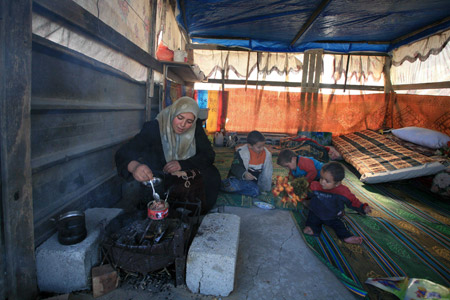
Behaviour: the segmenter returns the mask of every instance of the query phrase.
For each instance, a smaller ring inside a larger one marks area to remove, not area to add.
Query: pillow
[[[450,137],[443,133],[433,130],[424,128],[416,127],[405,127],[398,129],[393,129],[391,132],[396,136],[404,140],[423,146],[431,148],[436,149],[440,148],[446,145],[449,140],[450,142]]]

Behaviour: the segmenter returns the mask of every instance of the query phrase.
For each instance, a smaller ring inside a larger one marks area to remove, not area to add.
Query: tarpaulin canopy
[[[186,30],[193,43],[215,44],[230,47],[242,47],[257,51],[282,52],[302,52],[306,50],[319,48],[332,52],[345,53],[365,51],[387,53],[401,46],[450,28],[450,0],[381,0],[377,1],[367,0],[204,0],[178,0],[178,10],[177,21]]]

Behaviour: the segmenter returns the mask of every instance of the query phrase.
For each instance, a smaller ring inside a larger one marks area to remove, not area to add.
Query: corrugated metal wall
[[[35,237],[37,246],[55,232],[55,226],[49,219],[69,210],[93,207],[110,207],[120,199],[122,181],[115,173],[114,154],[121,143],[137,133],[145,120],[145,84],[131,80],[89,59],[73,56],[66,51],[61,52],[56,48],[34,42],[32,56],[31,142],[32,176]]]

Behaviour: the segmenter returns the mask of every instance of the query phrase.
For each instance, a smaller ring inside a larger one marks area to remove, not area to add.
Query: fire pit
[[[162,269],[172,264],[175,264],[176,276],[176,285],[184,284],[185,278],[185,268],[187,252],[188,247],[192,240],[199,225],[200,209],[200,202],[195,203],[171,201],[169,213],[167,217],[161,220],[157,220],[149,218],[146,211],[140,210],[123,214],[115,218],[105,229],[105,237],[102,243],[103,252],[109,263],[128,272],[136,272],[145,274]],[[195,208],[194,211],[186,209],[186,207]]]

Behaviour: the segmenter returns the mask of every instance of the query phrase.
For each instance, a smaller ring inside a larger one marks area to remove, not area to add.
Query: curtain
[[[450,96],[440,96],[418,95],[397,94],[393,104],[392,123],[392,127],[397,128],[412,126],[428,128],[442,132],[450,136]]]
[[[207,132],[214,132],[221,128],[219,119],[224,120],[224,127],[226,131],[237,132],[249,132],[253,130],[269,133],[285,133],[295,136],[299,131],[332,132],[334,136],[367,129],[377,130],[384,127],[395,128],[410,126],[417,126],[434,129],[450,135],[450,96],[428,96],[393,94],[336,95],[270,91],[251,89],[228,89],[226,99],[220,109],[218,92],[208,91],[208,105],[210,116],[207,121]],[[218,117],[222,113],[222,118]]]
[[[218,132],[222,129],[224,129],[226,115],[227,109],[227,92],[218,91],[196,90],[194,93],[194,98],[198,104],[201,109],[208,108],[208,117],[206,121],[206,131],[209,133],[213,133]]]
[[[206,75],[207,77],[211,77],[218,70],[223,70],[227,71],[231,69],[240,77],[246,78],[247,74],[247,67],[249,75],[256,67],[261,72],[269,75],[272,71],[276,71],[280,74],[289,73],[290,71],[299,72],[302,68],[302,64],[303,54],[295,53],[286,53],[250,52],[250,56],[249,58],[249,52],[243,51],[201,50],[194,50],[194,61]]]

